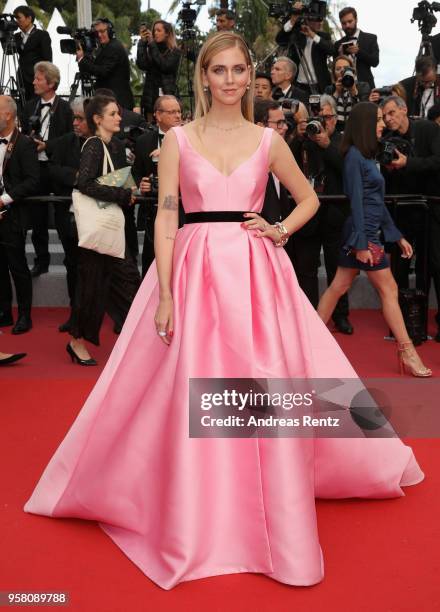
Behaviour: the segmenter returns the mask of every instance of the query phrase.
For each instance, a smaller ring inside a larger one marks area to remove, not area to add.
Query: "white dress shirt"
[[[3,183],[3,179],[2,175],[3,171],[3,164],[7,149],[9,143],[13,133],[12,131],[9,135],[0,137],[6,139],[8,142],[8,144],[2,143],[0,145],[0,173]],[[5,205],[12,203],[13,199],[4,191],[0,198]]]
[[[306,45],[303,51],[303,56],[307,63],[310,72],[311,84],[317,84],[317,78],[312,59],[312,47],[314,43],[318,45],[321,39],[319,35],[315,34],[314,38],[306,37]],[[298,73],[297,82],[307,86],[309,83],[308,79],[306,75],[301,62],[299,63],[298,69]],[[290,32],[294,27],[289,19],[284,26],[284,32]]]
[[[51,115],[50,116],[51,107],[46,106],[47,107],[40,108],[41,138],[45,143],[48,139],[50,123]],[[44,150],[38,153],[38,157],[39,161],[49,161],[46,153]],[[41,104],[49,104],[52,106],[54,102],[56,96],[52,96],[54,97],[49,100],[45,101],[41,98]]]

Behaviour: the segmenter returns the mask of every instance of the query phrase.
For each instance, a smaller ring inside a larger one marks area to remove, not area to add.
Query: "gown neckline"
[[[227,179],[231,178],[239,169],[251,161],[259,152],[262,147],[266,134],[267,128],[263,128],[263,133],[259,143],[257,147],[253,153],[245,160],[235,167],[233,171],[229,174],[225,174],[218,169],[214,164],[197,150],[191,142],[185,131],[182,126],[178,126],[181,132],[183,133],[188,145],[193,152],[213,168],[218,174]]]

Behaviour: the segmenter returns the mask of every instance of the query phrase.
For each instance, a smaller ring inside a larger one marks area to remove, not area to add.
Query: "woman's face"
[[[159,23],[154,26],[153,35],[154,40],[156,43],[160,43],[165,41],[167,37],[163,24]]]
[[[211,93],[212,100],[225,105],[234,105],[241,101],[251,80],[251,73],[245,57],[242,51],[236,47],[232,47],[216,54],[211,60],[207,69],[203,71],[203,86],[208,87]]]
[[[119,107],[115,102],[110,102],[104,109],[102,116],[98,116],[98,127],[109,133],[115,133],[119,132],[120,128],[121,119]]]
[[[382,109],[378,108],[377,116],[377,120],[376,135],[378,140],[380,140],[382,136],[385,125],[383,118]]]
[[[336,61],[334,69],[335,80],[337,80],[342,77],[342,74],[346,67],[350,66],[350,64],[347,60],[343,59],[340,59]]]

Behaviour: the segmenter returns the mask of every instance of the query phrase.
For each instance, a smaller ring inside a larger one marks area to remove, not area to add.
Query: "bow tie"
[[[286,97],[285,96],[285,95],[280,87],[276,87],[273,91],[272,94],[272,98],[275,100]]]
[[[9,143],[9,141],[5,138],[0,138],[0,144],[8,145]]]
[[[40,109],[41,109],[45,107],[49,107],[49,109],[52,105],[52,103],[48,102],[50,103],[41,103],[40,105]]]

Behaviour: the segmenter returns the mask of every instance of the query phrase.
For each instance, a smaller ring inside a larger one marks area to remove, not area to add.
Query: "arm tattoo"
[[[163,209],[173,210],[177,210],[178,208],[178,201],[176,197],[171,195],[167,195],[164,199],[162,206]]]

